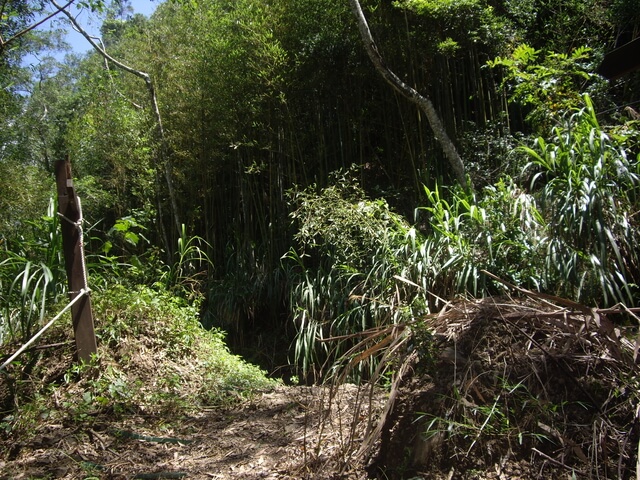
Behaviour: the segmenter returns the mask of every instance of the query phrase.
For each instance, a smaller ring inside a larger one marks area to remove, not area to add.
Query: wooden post
[[[82,213],[80,199],[75,195],[69,159],[56,162],[55,169],[58,199],[58,212],[60,216],[64,255],[70,296],[70,300],[74,299],[83,288],[87,293],[72,306],[72,320],[77,350],[77,361],[87,362],[91,359],[91,355],[97,353],[97,348],[91,304],[91,299],[88,293],[87,278],[83,247],[82,222]]]

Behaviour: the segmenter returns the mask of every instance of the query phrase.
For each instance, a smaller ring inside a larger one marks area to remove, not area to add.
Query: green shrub
[[[546,234],[544,222],[533,197],[521,189],[511,179],[504,179],[476,194],[454,189],[448,192],[449,202],[444,198],[437,187],[433,190],[425,189],[428,203],[423,209],[427,212],[430,231],[411,263],[422,267],[414,281],[419,282],[424,289],[444,299],[450,299],[456,296],[469,294],[475,297],[481,297],[498,291],[482,270],[486,270],[516,284],[540,288],[539,269],[541,265],[539,261]]]
[[[147,287],[128,288],[122,285],[93,295],[96,336],[98,340],[98,353],[90,364],[69,366],[73,352],[72,342],[63,342],[71,337],[71,326],[57,325],[47,332],[43,342],[69,344],[63,349],[34,354],[31,360],[20,358],[8,367],[0,379],[0,390],[5,391],[1,382],[6,381],[13,396],[11,404],[14,409],[0,425],[8,433],[29,435],[36,431],[40,418],[63,419],[74,422],[94,421],[101,414],[118,416],[131,413],[157,414],[177,418],[186,413],[198,410],[205,406],[228,407],[248,398],[260,391],[273,388],[278,383],[266,377],[265,372],[229,352],[222,331],[202,329],[198,317],[198,305],[191,305],[184,299],[162,290],[158,291]],[[32,378],[43,378],[35,383]]]
[[[355,179],[341,173],[335,176],[334,183],[318,192],[312,187],[294,195],[296,206],[292,216],[298,228],[296,237],[299,249],[293,249],[284,257],[290,288],[290,306],[298,329],[293,357],[304,374],[326,375],[332,365],[340,360],[358,341],[350,336],[370,329],[403,323],[425,312],[426,304],[423,293],[414,283],[403,277],[412,249],[407,245],[415,245],[417,234],[402,217],[392,212],[384,200],[369,200],[358,186]],[[357,375],[370,375],[375,368],[375,356],[365,358]],[[317,342],[329,337],[347,337],[331,343]]]
[[[602,78],[592,72],[592,54],[591,49],[584,47],[575,48],[570,54],[540,51],[527,44],[522,44],[516,47],[510,57],[499,57],[488,63],[492,67],[503,67],[504,77],[501,87],[506,91],[510,103],[519,104],[526,112],[526,119],[537,134],[545,133],[553,126],[559,115],[566,111],[581,105],[583,92],[602,92],[603,84]]]
[[[584,96],[585,107],[564,118],[553,130],[549,141],[539,136],[533,147],[522,148],[531,158],[530,168],[533,173],[531,187],[539,199],[548,230],[545,267],[541,274],[548,285],[558,293],[582,302],[609,305],[619,302],[632,306],[637,302],[640,260],[636,247],[639,231],[636,215],[640,198],[640,165],[637,159],[629,158],[624,147],[626,139],[620,135],[608,135],[599,124],[592,102],[588,96]]]
[[[130,396],[129,403],[133,408],[160,409],[178,403],[188,408],[196,408],[203,405],[222,405],[250,395],[257,390],[273,386],[274,382],[267,379],[264,372],[230,353],[224,341],[224,333],[218,330],[206,330],[201,326],[198,316],[198,305],[189,305],[186,300],[162,290],[158,291],[145,287],[130,289],[123,286],[102,293],[95,302],[96,334],[99,338],[99,360],[102,366],[110,365],[112,374],[99,379],[96,388],[109,391],[109,387],[126,372],[124,379]]]

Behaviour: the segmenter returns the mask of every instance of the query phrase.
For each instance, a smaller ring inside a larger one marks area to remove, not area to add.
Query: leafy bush
[[[90,421],[100,414],[120,415],[132,412],[150,414],[169,414],[174,417],[208,406],[226,407],[245,399],[261,390],[273,388],[277,382],[266,377],[263,371],[229,352],[222,331],[202,329],[197,314],[198,307],[164,290],[153,290],[147,287],[128,288],[122,285],[92,296],[99,352],[91,364],[69,366],[73,352],[72,342],[61,342],[71,337],[71,328],[58,325],[47,332],[45,342],[69,344],[68,348],[34,354],[36,358],[29,362],[28,382],[24,380],[26,366],[18,362],[11,364],[0,378],[0,394],[10,393],[14,398],[2,398],[3,405],[9,405],[13,410],[0,425],[8,433],[20,434],[34,432],[40,418],[61,419],[81,422]],[[31,379],[40,377],[42,381],[35,382]]]
[[[526,119],[535,132],[539,134],[548,131],[562,112],[578,107],[582,101],[582,94],[586,92],[597,93],[603,84],[601,77],[592,73],[592,61],[591,49],[584,47],[575,48],[570,54],[540,51],[526,44],[520,44],[509,57],[499,57],[488,63],[492,67],[502,67],[504,71],[502,87],[506,92],[510,103],[518,104],[526,110]]]
[[[538,275],[540,253],[545,237],[545,227],[534,198],[509,180],[505,179],[485,188],[479,195],[455,189],[449,193],[452,198],[448,201],[442,197],[437,187],[433,190],[425,189],[429,206],[422,207],[429,215],[430,232],[411,263],[422,267],[414,281],[419,282],[424,289],[447,300],[461,294],[470,294],[477,297],[497,292],[482,270],[486,270],[517,284],[540,287]]]
[[[145,287],[128,289],[121,285],[99,296],[95,301],[96,333],[100,340],[99,359],[102,366],[109,365],[117,375],[124,375],[125,370],[122,366],[127,365],[125,377],[132,407],[147,409],[164,408],[178,402],[191,409],[201,405],[220,405],[251,394],[254,390],[271,386],[273,382],[266,379],[264,372],[231,354],[224,342],[224,334],[218,330],[206,330],[201,326],[198,316],[198,305],[189,305],[186,300],[162,290],[158,291]],[[111,380],[106,376],[104,384],[108,386]],[[151,384],[149,378],[155,379]]]
[[[505,20],[496,14],[494,9],[486,5],[486,2],[478,0],[395,0],[392,5],[413,13],[430,27],[419,35],[434,37],[438,39],[434,44],[437,52],[452,55],[460,47],[470,48],[474,44],[482,44],[493,46],[500,44],[504,41],[504,35],[511,30],[509,25]]]
[[[392,212],[384,200],[368,200],[354,178],[347,174],[338,173],[333,184],[318,192],[313,187],[297,193],[294,197],[297,207],[292,216],[298,227],[296,238],[300,248],[291,250],[285,257],[290,286],[290,306],[298,328],[294,353],[295,360],[305,375],[314,374],[321,376],[328,372],[321,366],[326,360],[328,366],[336,362],[355,345],[353,336],[369,329],[399,324],[425,312],[426,305],[423,293],[416,294],[417,286],[401,275],[408,269],[407,261],[412,249],[407,247],[416,241],[416,231],[409,226],[403,218]],[[369,375],[375,367],[375,361],[363,363],[360,374]],[[339,341],[330,344],[316,341],[339,336]]]
[[[639,232],[634,213],[638,211],[640,170],[638,161],[627,157],[624,135],[608,135],[599,124],[590,97],[584,96],[584,107],[567,116],[553,130],[549,141],[539,136],[532,146],[519,149],[531,159],[524,171],[531,176],[531,186],[517,186],[513,180],[503,180],[475,195],[454,189],[448,193],[449,201],[442,197],[438,188],[426,191],[429,204],[422,209],[428,212],[431,231],[412,264],[422,264],[421,279],[410,277],[428,290],[448,299],[458,294],[485,295],[496,292],[482,272],[487,270],[515,284],[560,295],[588,304],[611,305],[619,301],[632,307],[638,300],[639,259],[635,245]],[[431,271],[431,278],[423,274]]]
[[[533,171],[532,186],[540,200],[549,232],[545,267],[541,273],[547,284],[559,293],[579,301],[609,304],[621,302],[631,306],[637,302],[640,260],[636,247],[639,231],[635,216],[640,198],[640,165],[637,159],[628,158],[624,145],[625,137],[607,134],[599,124],[590,97],[584,96],[585,106],[564,119],[559,125],[553,128],[551,139],[547,142],[541,137],[537,139],[533,148],[522,148],[531,158],[530,167]]]

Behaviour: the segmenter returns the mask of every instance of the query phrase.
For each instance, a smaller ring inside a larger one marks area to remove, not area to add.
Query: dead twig
[[[534,447],[532,451],[544,458],[555,465],[566,469],[578,474],[581,476],[587,476],[587,473],[581,470],[575,468],[553,458]]]

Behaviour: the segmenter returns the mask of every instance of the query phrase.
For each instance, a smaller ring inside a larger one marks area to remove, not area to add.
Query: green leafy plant
[[[35,327],[42,322],[48,310],[49,305],[66,292],[67,285],[62,256],[62,243],[58,219],[55,213],[55,203],[51,200],[46,214],[37,222],[30,222],[34,232],[33,236],[36,240],[23,239],[20,243],[15,242],[15,252],[7,249],[0,252],[0,298],[2,302],[0,309],[0,345],[8,340],[25,340],[33,333]]]
[[[572,110],[554,129],[549,140],[539,136],[532,146],[518,149],[530,159],[524,170],[530,177],[530,186],[518,186],[513,180],[503,179],[475,194],[454,189],[442,192],[438,187],[426,190],[428,204],[421,209],[427,212],[430,232],[413,254],[412,267],[421,269],[407,276],[425,289],[444,298],[466,293],[478,297],[500,291],[482,273],[484,269],[515,284],[564,296],[588,304],[616,304],[636,305],[638,299],[639,257],[633,243],[638,236],[638,224],[634,214],[638,209],[640,171],[637,160],[627,154],[627,138],[618,131],[608,134],[599,124],[590,97],[584,96],[584,108]]]
[[[198,236],[188,236],[186,230],[185,225],[183,224],[178,242],[175,261],[161,278],[161,282],[167,288],[176,288],[187,294],[193,294],[197,292],[198,288],[198,278],[205,274],[212,263],[203,247],[209,246],[205,240]]]
[[[555,285],[557,292],[587,303],[603,303],[609,305],[620,302],[630,305],[637,304],[640,259],[635,244],[638,237],[638,224],[635,218],[640,197],[640,169],[638,159],[629,158],[624,147],[624,137],[607,134],[600,125],[590,98],[584,95],[584,107],[568,116],[552,130],[552,137],[547,141],[540,136],[532,147],[522,147],[532,160],[529,167],[533,173],[531,187],[539,193],[541,207],[549,228],[545,272],[547,285]]]
[[[142,233],[145,228],[132,216],[126,216],[117,220],[109,231],[107,235],[119,240],[121,250],[126,252],[126,246],[133,247],[137,247],[141,239],[145,240],[146,243],[149,243]],[[107,254],[112,250],[113,244],[111,240],[108,240],[104,242],[102,249]]]
[[[34,363],[31,375],[60,379],[54,382],[15,381],[11,415],[4,414],[0,426],[8,435],[37,435],[37,426],[43,417],[87,424],[102,414],[119,416],[133,412],[164,415],[170,419],[206,406],[230,407],[262,391],[273,388],[278,382],[267,377],[264,371],[228,351],[223,332],[215,329],[205,330],[199,322],[197,305],[166,290],[142,286],[134,287],[117,284],[93,297],[98,353],[90,362],[68,366],[73,347],[50,352],[50,361]],[[51,343],[69,337],[69,328],[53,328],[46,333]],[[20,374],[23,367],[13,363],[7,378]]]
[[[198,305],[189,305],[185,299],[173,295],[167,291],[142,287],[132,290],[118,286],[96,303],[96,316],[105,318],[96,334],[110,347],[100,360],[102,365],[108,367],[94,385],[94,396],[101,395],[108,399],[110,403],[117,402],[135,408],[153,409],[157,408],[176,409],[193,408],[200,404],[216,405],[230,403],[247,396],[257,389],[268,388],[275,384],[264,377],[264,372],[231,354],[224,342],[224,334],[218,330],[205,330],[198,320]],[[154,373],[145,371],[148,367],[144,362],[137,364],[137,357],[146,355],[145,350],[163,367]],[[117,359],[124,355],[138,366],[124,373]],[[146,383],[147,375],[159,379],[153,385]]]
[[[591,71],[591,50],[586,47],[579,47],[568,53],[544,52],[526,44],[520,44],[509,57],[499,57],[487,63],[493,68],[500,67],[504,69],[502,88],[506,90],[510,102],[527,108],[526,119],[537,133],[549,130],[560,113],[579,106],[582,100],[582,94],[589,91],[596,92],[601,84],[601,79]]]
[[[425,312],[426,307],[425,294],[418,285],[402,276],[408,270],[407,262],[412,250],[407,244],[415,243],[416,232],[382,200],[368,200],[349,173],[336,174],[333,184],[318,192],[313,187],[297,193],[292,197],[297,206],[292,215],[298,227],[296,237],[300,248],[291,250],[283,258],[290,286],[289,301],[298,331],[294,351],[294,359],[304,374],[322,376],[336,369],[341,362],[351,363],[356,358],[361,358],[355,376],[370,376],[375,369],[380,351],[373,347],[370,355],[365,355],[356,345],[364,346],[354,336],[366,331],[375,333],[386,332],[385,327],[404,323]],[[381,342],[384,337],[376,336]]]
[[[420,248],[416,252],[412,264],[421,266],[416,279],[425,289],[443,298],[450,298],[462,294],[469,294],[478,297],[497,292],[496,288],[481,271],[486,270],[519,284],[540,287],[537,269],[540,265],[536,261],[543,246],[546,233],[544,222],[533,197],[521,189],[512,181],[505,179],[485,188],[477,194],[455,189],[448,193],[450,200],[445,199],[438,188],[425,189],[428,202],[423,209],[429,215],[428,220],[431,231]]]

